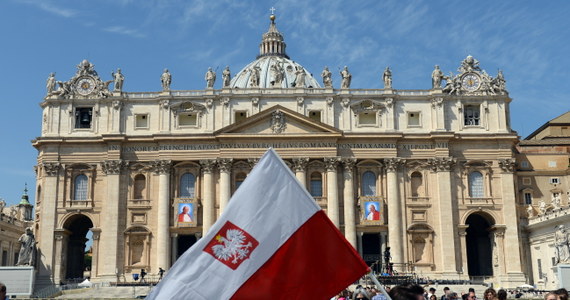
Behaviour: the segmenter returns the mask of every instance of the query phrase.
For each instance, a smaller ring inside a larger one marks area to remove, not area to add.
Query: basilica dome
[[[278,31],[275,25],[275,16],[271,15],[270,19],[271,21],[269,29],[262,37],[259,54],[256,60],[246,66],[233,77],[230,83],[230,87],[235,88],[319,88],[320,86],[318,82],[309,71],[299,64],[288,57],[285,51],[286,45],[283,39],[283,35]]]

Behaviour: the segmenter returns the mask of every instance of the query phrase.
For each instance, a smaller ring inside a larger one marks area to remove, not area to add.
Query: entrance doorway
[[[65,279],[80,279],[84,278],[84,272],[91,270],[91,261],[90,253],[86,247],[87,244],[92,245],[92,241],[86,236],[93,225],[92,221],[85,215],[75,215],[68,219],[64,227],[70,233],[64,246],[66,250],[62,262],[65,262]]]
[[[178,243],[177,254],[176,259],[177,259],[188,249],[195,243],[196,243],[197,239],[195,235],[191,234],[192,235],[178,235]]]
[[[466,221],[466,225],[470,225],[466,230],[466,240],[468,267],[468,272],[469,276],[493,276],[492,257],[492,243],[490,235],[490,228],[493,224],[492,218],[490,216],[476,213],[469,216]]]
[[[364,233],[362,236],[362,255],[364,260],[369,267],[376,262],[381,260],[381,238],[379,233]],[[381,271],[382,264],[381,263],[374,265],[380,269],[374,271]]]

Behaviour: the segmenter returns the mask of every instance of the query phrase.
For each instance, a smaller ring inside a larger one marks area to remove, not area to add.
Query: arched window
[[[82,174],[75,176],[74,185],[74,200],[79,200],[83,201],[88,200],[88,179],[86,175]]]
[[[470,173],[468,178],[469,180],[469,196],[473,198],[483,198],[484,196],[484,191],[483,176],[480,172],[476,171]]]
[[[423,179],[421,173],[419,172],[413,172],[411,175],[411,189],[412,197],[419,197],[423,196],[423,193],[421,189],[423,183]]]
[[[241,185],[245,179],[246,178],[246,174],[244,173],[237,173],[235,179],[235,190],[237,190]]]
[[[370,171],[367,171],[363,173],[362,178],[362,196],[375,196],[377,195],[376,190],[376,177],[375,173]]]
[[[310,180],[310,194],[314,197],[321,197],[323,196],[322,183],[322,177],[321,173],[317,172],[313,172],[311,175]]]
[[[180,191],[179,196],[182,198],[194,198],[195,196],[195,180],[196,182],[195,176],[191,173],[186,173],[181,176],[180,183]]]
[[[133,190],[134,188],[133,198],[137,200],[145,199],[146,187],[146,179],[144,175],[140,174],[139,174],[135,176],[134,181]]]

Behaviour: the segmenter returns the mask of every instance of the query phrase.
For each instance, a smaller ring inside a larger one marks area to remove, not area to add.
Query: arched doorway
[[[91,269],[90,261],[90,257],[88,254],[88,249],[86,249],[89,239],[87,235],[89,231],[93,226],[92,221],[85,215],[78,214],[71,217],[65,223],[64,227],[69,233],[66,240],[65,251],[63,256],[65,263],[65,279],[76,279],[84,277],[84,271]]]
[[[485,214],[474,213],[469,216],[465,222],[468,227],[466,230],[466,240],[468,267],[468,272],[469,276],[493,276],[492,257],[493,250],[492,241],[490,235],[490,231],[491,227],[494,223],[492,217]]]

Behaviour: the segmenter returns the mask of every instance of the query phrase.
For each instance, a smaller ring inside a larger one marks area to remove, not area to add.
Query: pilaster
[[[42,225],[39,229],[39,251],[38,255],[39,259],[38,272],[38,286],[45,286],[55,284],[54,279],[54,241],[55,237],[53,228],[57,228],[56,223],[56,213],[58,198],[58,180],[61,167],[59,162],[45,162],[40,165],[44,179],[42,188],[43,190],[43,199],[41,205],[41,217]]]
[[[170,267],[170,243],[169,239],[170,235],[170,193],[170,174],[172,162],[169,160],[157,160],[152,162],[152,167],[155,174],[158,174],[159,178],[159,188],[157,208],[157,229],[156,236],[157,238],[156,243],[157,247],[156,256],[157,261],[155,267],[158,268],[160,267],[166,269]]]
[[[120,231],[120,227],[119,223],[122,215],[120,209],[125,205],[121,205],[120,192],[120,176],[121,170],[124,164],[122,160],[108,160],[101,163],[101,168],[106,178],[106,189],[107,187],[106,200],[103,204],[101,216],[102,216],[101,229],[101,242],[102,246],[101,253],[106,259],[105,263],[100,267],[100,277],[111,280],[116,278],[117,269],[121,274],[124,263],[119,259],[122,256],[119,250],[120,240],[123,235]]]
[[[397,158],[388,158],[383,161],[387,172],[387,191],[388,213],[388,233],[389,245],[391,249],[392,262],[396,263],[404,263],[405,262],[403,247],[404,237],[402,222],[402,204],[399,195],[399,185],[397,172],[400,166],[404,163],[404,159],[395,157]]]

